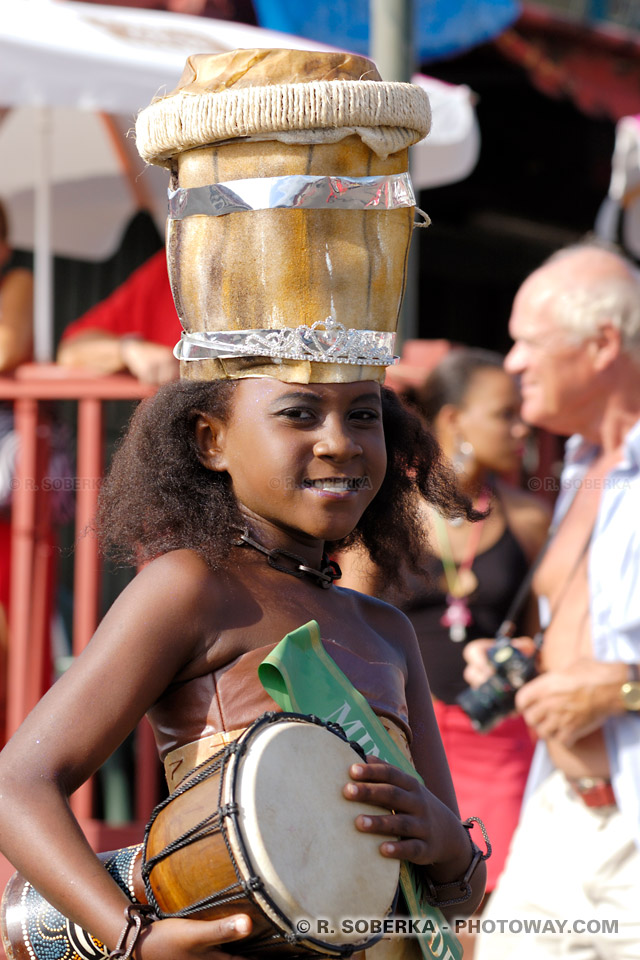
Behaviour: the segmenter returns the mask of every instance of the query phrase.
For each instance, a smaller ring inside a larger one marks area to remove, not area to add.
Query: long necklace
[[[434,513],[434,523],[447,590],[446,597],[446,609],[440,620],[440,624],[448,628],[450,640],[460,643],[466,639],[467,629],[474,621],[468,604],[468,599],[478,587],[478,580],[472,569],[479,545],[485,520],[477,521],[471,528],[464,557],[460,565],[455,562],[445,520],[440,514]],[[483,513],[490,503],[491,491],[484,487],[477,504],[477,509]]]
[[[308,577],[317,585],[323,588],[329,588],[335,580],[339,579],[342,575],[339,565],[334,561],[330,560],[325,552],[322,556],[320,570],[308,566],[303,557],[279,548],[268,549],[250,536],[248,530],[243,530],[235,546],[248,546],[262,553],[267,558],[267,562],[272,568],[299,578]],[[287,566],[281,562],[281,559],[292,562],[292,566]]]

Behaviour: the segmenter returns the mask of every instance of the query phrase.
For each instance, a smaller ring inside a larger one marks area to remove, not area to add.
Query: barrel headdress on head
[[[263,376],[299,383],[383,380],[385,366],[393,362],[393,343],[404,288],[415,201],[408,174],[408,147],[426,136],[430,125],[429,101],[423,90],[410,84],[383,82],[371,60],[341,53],[282,50],[240,50],[221,55],[190,56],[177,89],[140,112],[136,126],[137,146],[143,159],[171,169],[167,253],[171,286],[184,333],[176,349],[183,377],[202,380]]]

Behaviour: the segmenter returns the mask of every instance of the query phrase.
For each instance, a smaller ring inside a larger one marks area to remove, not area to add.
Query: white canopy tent
[[[621,244],[628,254],[640,262],[640,115],[622,117],[616,124],[615,144],[612,159],[612,172],[608,193],[602,203],[595,222],[595,233],[608,242]]]
[[[37,361],[51,360],[53,352],[51,312],[51,254],[102,260],[117,250],[124,227],[136,209],[148,209],[162,231],[166,212],[166,171],[143,167],[130,134],[138,108],[147,105],[155,94],[175,88],[188,55],[197,52],[221,52],[241,47],[282,47],[304,49],[330,49],[315,42],[247,25],[163,12],[53,0],[14,0],[3,9],[0,43],[0,195],[8,206],[14,246],[34,250],[36,282],[35,345]],[[471,91],[464,86],[454,87],[421,75],[413,78],[429,91],[433,110],[433,130],[426,142],[412,148],[412,175],[417,189],[454,182],[467,176],[475,165],[479,150],[479,135]]]

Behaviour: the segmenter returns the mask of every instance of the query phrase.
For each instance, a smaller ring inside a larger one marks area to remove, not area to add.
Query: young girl
[[[344,796],[387,808],[388,815],[355,818],[356,829],[379,835],[382,856],[408,860],[425,870],[443,903],[451,897],[450,881],[461,881],[474,858],[467,829],[462,825],[432,709],[428,686],[414,632],[404,616],[386,604],[332,584],[335,572],[324,553],[338,544],[362,543],[392,577],[402,557],[419,557],[422,543],[412,523],[418,493],[447,513],[470,512],[438,459],[437,450],[416,419],[379,387],[379,364],[373,347],[362,361],[362,339],[355,354],[347,343],[344,363],[312,362],[306,383],[299,380],[299,361],[288,354],[257,358],[237,353],[240,378],[171,383],[138,409],[103,494],[99,526],[108,543],[116,543],[121,556],[147,564],[109,610],[86,651],[38,705],[0,756],[0,840],[3,852],[58,909],[114,950],[128,901],[94,856],[69,808],[68,796],[102,764],[148,711],[162,754],[219,731],[241,728],[274,705],[258,683],[255,667],[283,636],[314,617],[319,623],[327,650],[376,711],[404,731],[423,782],[376,760],[352,766]],[[158,920],[145,929],[134,947],[137,960],[185,960],[204,955],[219,960],[227,954],[218,948],[250,933],[250,918],[240,915],[220,921]],[[482,900],[485,867],[480,861],[471,878],[471,897],[449,912],[470,912]],[[243,52],[227,66],[231,77],[245,76],[246,61],[262,60],[265,51]],[[314,54],[324,76],[341,74],[336,65]],[[371,63],[357,60],[351,67],[356,83]],[[218,73],[219,58],[204,57],[206,71]]]

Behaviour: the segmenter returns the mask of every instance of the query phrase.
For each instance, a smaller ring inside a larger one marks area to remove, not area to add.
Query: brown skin
[[[30,359],[32,347],[33,302],[33,275],[28,269],[16,268],[9,271],[4,277],[0,285],[0,372],[9,372],[21,363]],[[11,254],[11,249],[6,241],[0,237],[0,268],[7,262]]]
[[[525,441],[529,430],[520,417],[520,395],[514,379],[498,367],[477,369],[468,382],[460,405],[447,404],[442,407],[435,418],[434,432],[446,456],[452,460],[460,443],[466,441],[472,444],[473,452],[461,477],[462,485],[472,490],[485,481],[488,473],[503,474],[513,472],[519,468]]]
[[[70,339],[62,342],[57,352],[57,362],[63,366],[88,369],[104,375],[127,371],[141,381],[159,385],[177,379],[179,372],[179,361],[174,357],[171,349],[164,345],[149,342],[141,338],[121,338],[107,332],[98,330],[87,330]]]
[[[355,821],[358,829],[397,839],[382,842],[381,854],[427,866],[435,882],[462,877],[471,858],[467,832],[460,824],[455,797],[431,706],[429,690],[415,636],[405,616],[381,602],[335,587],[325,590],[272,569],[255,552],[237,548],[226,571],[215,573],[190,549],[171,552],[148,564],[110,608],[86,651],[35,708],[0,757],[0,840],[3,851],[57,908],[97,936],[112,950],[122,927],[126,899],[95,858],[70,811],[67,797],[102,764],[170,684],[206,675],[249,651],[277,641],[310,618],[318,619],[325,634],[361,656],[398,666],[404,672],[414,761],[426,785],[380,762],[354,765],[344,796],[390,808],[396,813]],[[326,541],[349,533],[378,488],[386,468],[378,386],[371,384],[293,386],[268,380],[240,381],[227,423],[202,414],[197,430],[201,461],[211,470],[228,471],[250,530],[264,545],[296,552],[317,568]],[[136,950],[138,960],[185,960],[203,955],[217,960],[225,955],[216,946],[242,935],[238,928],[231,936],[224,923],[164,920],[151,925]],[[311,490],[303,481],[331,477],[368,477],[371,485],[340,493]],[[451,913],[472,912],[484,891],[485,865],[480,864],[473,878],[473,898]]]
[[[520,416],[520,397],[514,379],[502,370],[493,368],[477,371],[469,383],[460,407],[444,406],[436,417],[435,434],[446,456],[452,459],[460,442],[472,442],[473,452],[459,480],[461,488],[469,495],[477,497],[492,475],[511,474],[519,468],[528,431]],[[497,496],[491,504],[491,512],[483,526],[478,552],[486,551],[498,541],[508,523],[529,560],[533,561],[544,541],[550,518],[546,505],[536,497],[500,479],[496,484]],[[450,526],[447,530],[455,562],[461,562],[466,552],[471,525],[465,523],[457,527]],[[436,550],[431,517],[426,518],[431,543]]]

